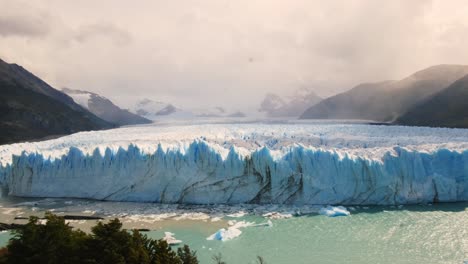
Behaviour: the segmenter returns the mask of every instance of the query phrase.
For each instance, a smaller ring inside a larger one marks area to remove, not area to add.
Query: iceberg
[[[452,129],[389,127],[349,124],[254,124],[226,124],[130,127],[103,131],[84,132],[48,141],[0,146],[0,183],[2,194],[23,197],[84,198],[101,200],[190,204],[274,204],[319,205],[337,204],[344,205],[391,205],[423,203],[468,201],[468,130]]]
[[[170,245],[177,245],[183,242],[181,240],[177,240],[174,236],[174,233],[169,232],[165,232],[165,236],[161,239],[167,242],[169,246]]]
[[[207,240],[212,240],[225,241],[230,240],[237,237],[241,235],[242,231],[239,229],[242,228],[251,226],[255,226],[255,223],[251,222],[239,221],[241,222],[236,222],[232,223],[232,225],[227,228],[222,228],[215,233],[208,237]]]
[[[349,216],[350,214],[350,213],[345,207],[341,206],[335,206],[337,207],[331,206],[326,206],[328,207],[323,207],[319,210],[319,214],[324,215],[330,217],[345,216]]]

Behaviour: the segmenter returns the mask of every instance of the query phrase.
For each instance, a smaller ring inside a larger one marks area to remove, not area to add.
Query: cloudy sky
[[[66,87],[93,91],[122,102],[141,97],[171,101],[181,106],[195,107],[221,105],[231,108],[255,107],[267,92],[288,94],[301,87],[311,88],[320,95],[327,96],[346,90],[361,82],[403,78],[413,72],[434,64],[468,64],[468,3],[464,0],[393,0],[389,1],[363,0],[321,0],[147,0],[128,1],[110,0],[0,0],[0,58],[22,65],[57,88]]]

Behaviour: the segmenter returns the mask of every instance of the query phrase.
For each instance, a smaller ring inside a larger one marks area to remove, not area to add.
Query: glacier
[[[360,124],[289,122],[251,122],[235,124],[221,122],[204,124],[158,124],[101,131],[83,132],[53,140],[0,146],[0,183],[3,195],[27,197],[57,197],[84,198],[101,200],[192,204],[239,204],[244,203],[267,204],[322,205],[336,204],[347,205],[384,205],[468,201],[468,130],[458,129],[392,127]]]

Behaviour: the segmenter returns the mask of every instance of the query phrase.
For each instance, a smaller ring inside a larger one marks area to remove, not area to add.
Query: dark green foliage
[[[67,224],[63,218],[47,213],[46,217],[47,223],[43,225],[39,224],[37,217],[31,217],[29,223],[22,228],[15,231],[14,235],[6,249],[0,250],[0,263],[31,264],[41,263],[56,264],[73,264],[77,263],[100,264],[198,264],[195,252],[190,250],[188,246],[179,249],[176,254],[164,240],[152,240],[135,229],[131,233],[121,227],[123,226],[118,219],[111,220],[108,224],[99,223],[92,229],[92,234],[87,234],[79,230],[74,230]]]
[[[264,257],[258,256],[257,257],[257,263],[260,264],[266,264],[266,261],[262,258]]]
[[[65,223],[64,219],[50,214],[46,214],[47,223],[39,226],[37,217],[31,217],[29,223],[22,228],[15,231],[15,233],[8,246],[7,263],[79,263],[79,256],[75,253],[80,251],[87,237],[82,231],[74,231]]]
[[[190,246],[184,245],[183,248],[178,248],[177,253],[183,264],[197,264],[199,263],[196,257],[196,251],[191,251],[189,247]]]
[[[182,263],[180,259],[174,251],[172,251],[166,241],[158,240],[152,240],[147,242],[146,247],[149,250],[150,254],[150,263],[159,264],[159,263],[164,264],[180,264]]]
[[[214,255],[212,256],[212,260],[213,260],[215,264],[226,264],[226,262],[224,262],[222,258],[222,254],[220,253],[216,254],[218,255]]]

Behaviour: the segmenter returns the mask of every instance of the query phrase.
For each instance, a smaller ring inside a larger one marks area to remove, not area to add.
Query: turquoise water
[[[400,209],[388,207],[372,207],[368,209],[362,208],[352,212],[351,216],[332,218],[315,214],[285,219],[272,220],[274,226],[246,227],[241,229],[242,235],[229,241],[209,241],[205,239],[223,226],[227,227],[227,221],[214,222],[198,220],[192,221],[165,220],[161,222],[154,222],[155,230],[147,233],[152,238],[162,238],[165,230],[173,232],[177,238],[196,250],[201,263],[214,263],[211,259],[213,255],[220,253],[228,264],[247,263],[255,263],[256,256],[260,255],[270,264],[297,263],[380,263],[384,264],[405,263],[417,264],[421,263],[453,263],[462,264],[464,260],[468,260],[468,203],[459,203],[455,204],[442,204],[430,206],[406,206]],[[248,221],[264,224],[267,220],[263,216],[250,216],[238,218],[225,218],[225,220]],[[0,245],[5,245],[10,235],[9,233],[0,233]]]
[[[3,231],[5,232],[0,232],[0,246],[2,247],[6,245],[11,236],[11,232],[7,231]]]
[[[461,263],[468,258],[468,213],[466,204],[455,204],[457,205],[419,206],[406,207],[401,210],[394,210],[382,208],[375,208],[354,213],[348,217],[331,218],[317,215],[278,220],[273,220],[273,227],[249,227],[242,229],[243,233],[239,237],[229,241],[207,241],[206,237],[211,234],[201,226],[183,227],[170,229],[175,235],[196,250],[202,263],[212,263],[211,258],[214,254],[221,253],[227,263],[253,263],[257,255],[263,256],[267,263],[378,263],[426,263]],[[241,220],[264,222],[262,217],[245,217]],[[149,236],[158,238],[163,235],[163,231],[152,231]]]

